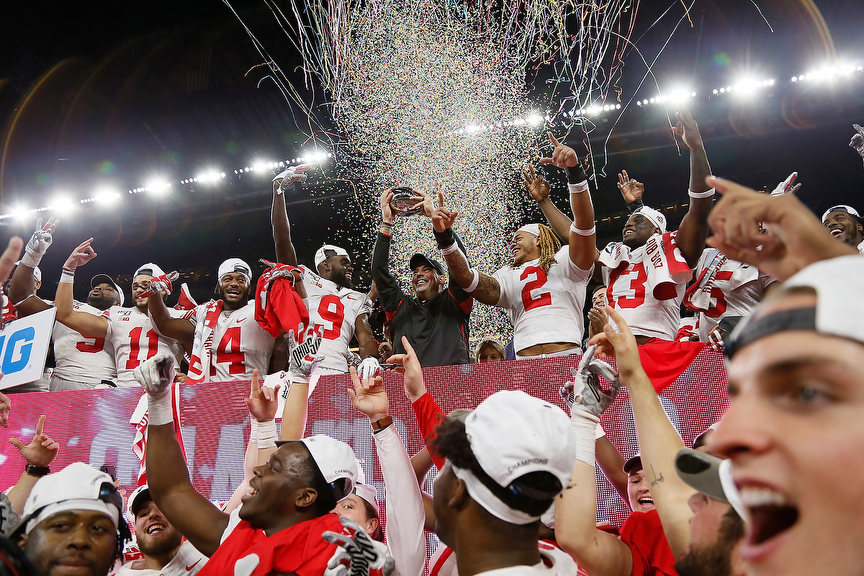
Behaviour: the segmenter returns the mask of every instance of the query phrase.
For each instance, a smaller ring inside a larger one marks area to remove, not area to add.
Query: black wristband
[[[50,467],[46,466],[37,466],[27,463],[25,466],[24,470],[28,475],[36,477],[42,477],[48,475],[50,472]]]
[[[641,198],[627,204],[628,213],[632,213],[641,208],[644,207],[644,204]]]
[[[568,167],[567,170],[568,183],[576,184],[588,180],[587,176],[580,162],[579,166],[573,167]]]
[[[452,228],[448,228],[443,232],[438,232],[433,229],[434,236],[436,240],[438,249],[442,249],[452,245],[455,241],[455,236]]]

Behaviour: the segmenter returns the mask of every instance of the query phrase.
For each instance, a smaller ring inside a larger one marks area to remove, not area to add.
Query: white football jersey
[[[593,269],[581,270],[569,259],[569,247],[565,245],[555,254],[555,262],[546,274],[539,266],[539,258],[515,267],[507,266],[496,271],[493,275],[500,287],[500,295],[497,305],[505,309],[514,328],[514,348],[515,352],[540,344],[563,342],[570,342],[581,346],[584,329],[583,309],[587,285]]]
[[[333,282],[320,276],[305,266],[301,266],[304,272],[303,282],[307,296],[304,301],[309,312],[310,322],[314,323],[322,338],[319,354],[323,355],[322,368],[343,373],[349,371],[345,355],[354,336],[356,319],[362,314],[368,315],[372,308],[371,302],[365,294],[340,286]]]
[[[213,329],[211,347],[210,372],[206,381],[221,382],[235,380],[246,380],[251,378],[253,369],[258,369],[262,378],[267,374],[275,340],[255,320],[254,301],[236,310],[223,309]],[[191,323],[204,322],[207,311],[207,304],[201,304],[195,308],[190,319]],[[202,357],[204,351],[192,350],[198,357]]]
[[[99,382],[103,380],[116,380],[116,373],[114,351],[112,343],[106,338],[85,337],[78,332],[59,322],[55,322],[52,334],[53,346],[56,365],[54,373],[57,377],[73,382]],[[73,305],[73,310],[92,314],[96,316],[108,316],[107,311],[100,310],[88,304],[75,301]]]
[[[126,307],[112,306],[108,311],[108,327],[106,339],[113,345],[117,372],[117,387],[135,387],[139,385],[133,376],[132,371],[143,362],[161,352],[169,353],[174,356],[178,366],[182,357],[181,344],[176,340],[160,335],[153,325],[148,314],[135,307]],[[191,312],[168,308],[169,312],[173,318],[188,318]]]
[[[749,316],[763,298],[766,290],[776,279],[760,271],[755,267],[730,259],[715,249],[709,248],[703,251],[696,268],[696,283],[688,290],[684,305],[697,312],[696,330],[701,342],[707,342],[708,333],[726,316]]]
[[[145,567],[145,562],[143,558],[126,563],[116,570],[116,576],[193,576],[199,572],[207,562],[207,558],[188,541],[184,541],[171,561],[160,570],[149,569]]]
[[[653,337],[672,341],[677,332],[681,315],[680,308],[687,283],[693,275],[675,241],[676,231],[653,235],[643,246],[631,250],[621,242],[609,243],[601,254],[603,280],[607,287],[606,294],[608,305],[614,308],[624,318],[634,335]]]

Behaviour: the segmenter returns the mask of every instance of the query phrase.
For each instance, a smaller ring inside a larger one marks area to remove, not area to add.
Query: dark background
[[[269,222],[270,178],[232,172],[258,158],[291,159],[310,146],[302,130],[306,122],[266,78],[262,61],[235,16],[219,1],[185,0],[181,2],[6,2],[0,20],[0,213],[21,200],[33,207],[46,204],[53,190],[63,188],[80,197],[104,182],[118,187],[127,198],[112,209],[85,208],[72,215],[61,214],[55,244],[42,263],[47,285],[40,295],[50,297],[63,260],[79,241],[93,235],[99,256],[86,271],[112,273],[127,287],[132,270],[149,260],[182,272],[202,301],[214,283],[215,267],[225,258],[237,255],[251,261],[274,256]],[[663,88],[684,81],[699,93],[693,104],[714,173],[757,187],[772,187],[795,169],[804,185],[800,195],[815,211],[840,202],[858,204],[864,184],[862,161],[848,146],[853,122],[864,123],[864,73],[835,83],[789,84],[789,78],[833,58],[864,64],[864,43],[860,30],[864,9],[860,1],[759,0],[758,5],[775,30],[771,32],[750,0],[697,1],[685,19],[653,68]],[[688,169],[686,151],[679,157],[662,106],[638,107],[634,103],[623,112],[608,143],[608,161],[595,198],[600,243],[620,237],[623,204],[614,185],[621,168],[645,183],[650,205],[671,207],[685,204]],[[345,204],[355,202],[347,185],[321,179],[288,195],[299,259],[310,265],[314,251],[327,238],[368,227],[371,222],[344,222]],[[642,2],[633,39],[651,61],[684,13],[681,2]],[[238,0],[231,3],[292,79],[299,61],[261,0]],[[173,193],[158,202],[144,194],[131,197],[124,192],[158,173],[179,181],[209,165],[227,172],[227,181],[215,188],[174,186]],[[710,92],[747,72],[778,81],[748,104]],[[645,68],[634,52],[629,53],[621,76],[622,102],[656,96],[650,80],[636,90]],[[354,283],[367,287],[370,246],[358,241],[350,245],[361,270]],[[601,151],[616,114],[602,116],[590,140]],[[5,235],[29,236],[33,224],[2,220]],[[683,212],[670,207],[670,225],[675,225]],[[558,204],[564,206],[563,187],[558,186]],[[542,77],[533,86],[542,91]]]

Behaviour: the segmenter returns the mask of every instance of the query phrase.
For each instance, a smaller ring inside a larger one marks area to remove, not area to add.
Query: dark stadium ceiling
[[[6,213],[17,203],[41,206],[55,189],[75,190],[79,198],[103,183],[119,188],[125,199],[107,211],[89,208],[76,215],[60,214],[61,225],[44,267],[58,269],[69,250],[85,237],[95,236],[101,270],[122,274],[142,262],[157,259],[165,269],[209,269],[226,256],[272,257],[268,178],[239,177],[232,172],[259,159],[291,159],[308,149],[303,123],[270,82],[262,82],[261,60],[233,14],[219,1],[184,0],[127,3],[31,1],[4,14],[0,39],[0,213]],[[798,0],[698,0],[654,66],[657,78],[668,85],[684,82],[700,92],[694,107],[715,173],[736,178],[756,187],[773,185],[795,169],[804,183],[801,195],[813,208],[861,197],[864,175],[860,159],[847,147],[853,122],[864,123],[864,73],[834,84],[789,85],[790,77],[832,61],[864,62],[864,4],[857,0],[808,1]],[[671,206],[686,200],[687,158],[676,154],[663,107],[634,105],[623,116],[609,143],[608,163],[595,202],[604,241],[619,234],[621,202],[614,185],[616,172],[624,168],[644,182],[653,203]],[[340,185],[320,184],[289,196],[300,258],[307,260],[333,229],[353,226],[340,218],[339,203],[354,201]],[[641,2],[635,37],[642,52],[655,55],[684,11],[682,1]],[[261,0],[236,0],[232,3],[285,69],[292,69],[299,63]],[[194,183],[163,199],[131,198],[125,192],[157,174],[180,181],[213,166],[226,173],[225,183],[212,189]],[[711,94],[711,89],[728,85],[743,74],[776,79],[776,84],[746,103]],[[633,92],[645,69],[636,58],[629,58],[620,84],[627,98],[649,99],[657,94],[648,84]],[[7,218],[0,223],[9,233],[27,234],[31,225]],[[609,123],[600,116],[592,142],[604,140]],[[371,246],[353,246],[365,259]],[[774,28],[770,31],[756,6]]]

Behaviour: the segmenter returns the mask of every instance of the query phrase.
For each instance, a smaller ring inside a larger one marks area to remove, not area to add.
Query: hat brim
[[[703,452],[683,447],[676,456],[675,465],[677,474],[687,484],[698,491],[716,500],[728,503],[722,484],[720,476],[720,465],[723,460]]]

